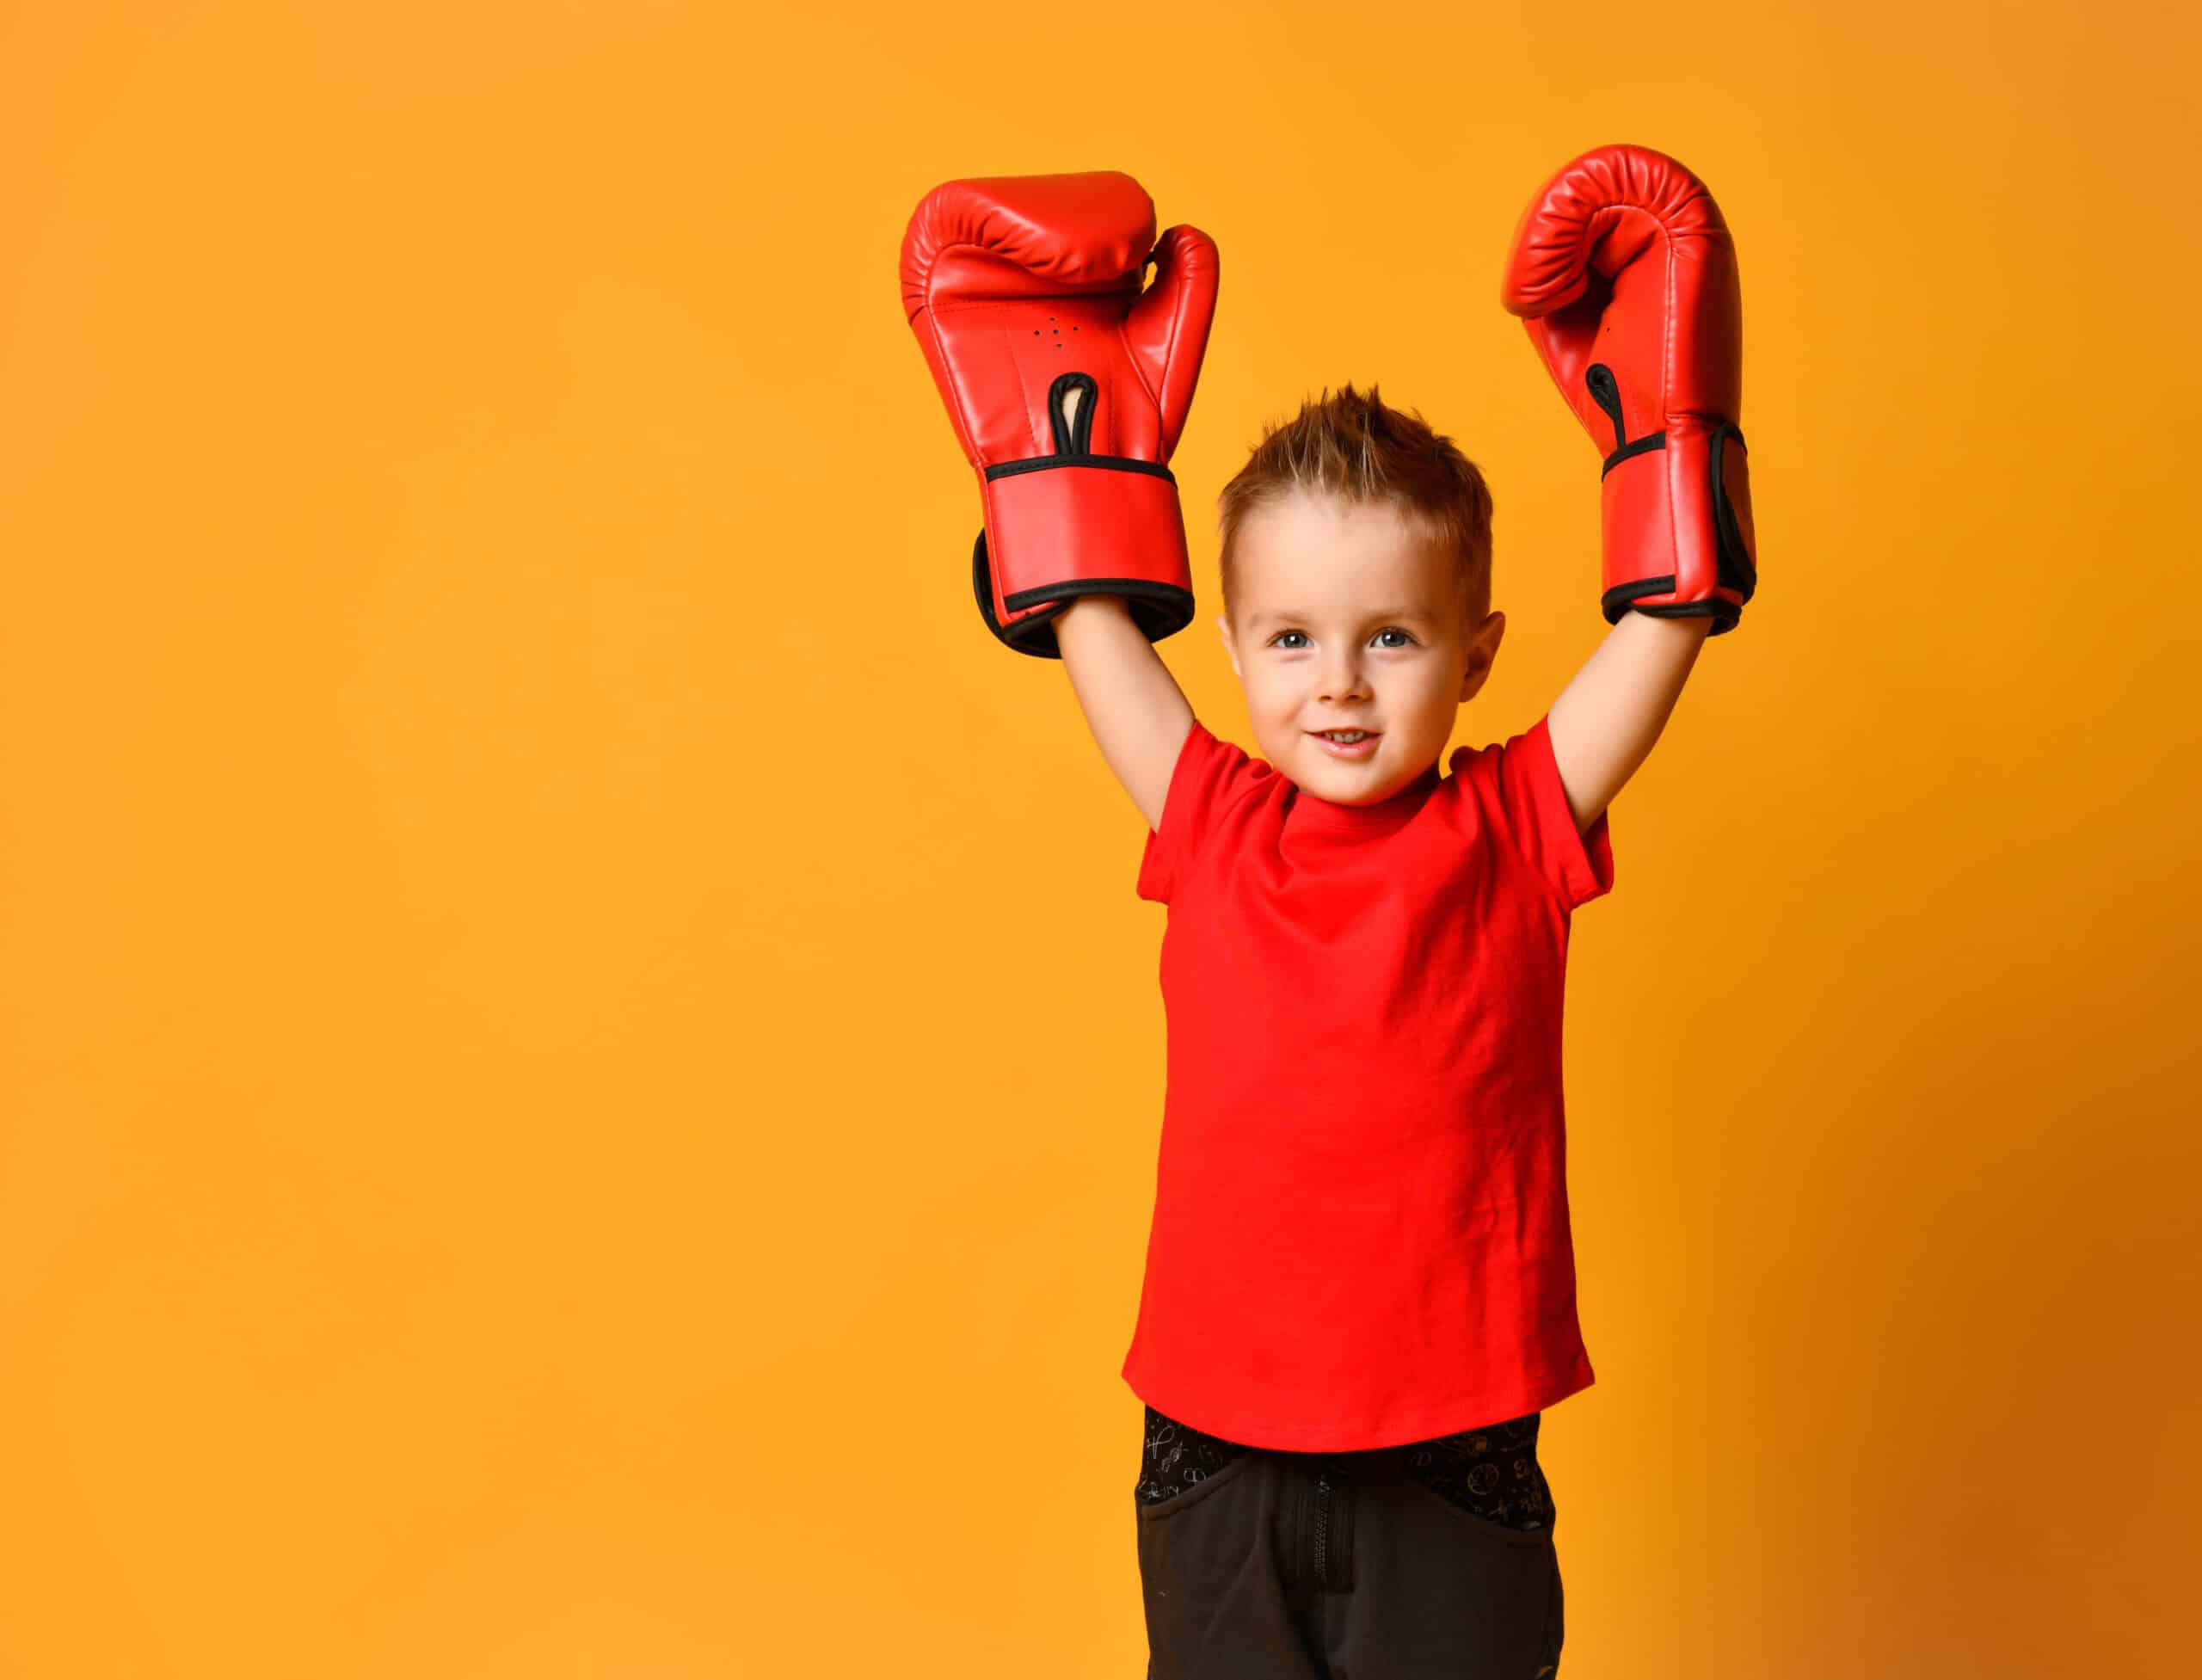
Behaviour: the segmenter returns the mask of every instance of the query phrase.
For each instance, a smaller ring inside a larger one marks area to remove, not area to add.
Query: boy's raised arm
[[[1153,201],[1131,175],[1105,171],[944,182],[921,200],[904,234],[900,274],[905,310],[983,492],[984,527],[973,554],[973,590],[984,621],[1001,643],[1026,655],[1063,659],[1088,723],[1112,771],[1156,830],[1194,715],[1152,644],[1188,625],[1196,608],[1176,479],[1166,465],[1187,420],[1215,306],[1219,257],[1209,236],[1182,223],[1157,236]]]
[[[1579,828],[1586,830],[1644,760],[1661,732],[1707,636],[1731,632],[1758,587],[1758,556],[1740,413],[1743,354],[1740,285],[1732,234],[1706,184],[1673,157],[1642,146],[1601,146],[1571,161],[1549,180],[1519,222],[1500,290],[1504,306],[1523,320],[1533,346],[1601,456],[1602,612],[1612,631],[1548,712],[1553,754]]]
[[[1710,618],[1658,618],[1631,612],[1623,615],[1549,709],[1547,724],[1553,757],[1579,832],[1586,832],[1645,759],[1662,732],[1713,624]]]
[[[1152,643],[1133,621],[1124,600],[1114,595],[1091,595],[1076,598],[1053,622],[1061,655],[1089,728],[1112,771],[1146,818],[1150,829],[1159,830],[1172,775],[1194,719],[1192,708]]]

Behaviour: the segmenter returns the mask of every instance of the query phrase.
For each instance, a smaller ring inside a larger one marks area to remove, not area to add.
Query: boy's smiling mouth
[[[1381,732],[1369,730],[1339,730],[1336,731],[1310,731],[1310,735],[1332,756],[1346,759],[1361,759],[1372,755]]]

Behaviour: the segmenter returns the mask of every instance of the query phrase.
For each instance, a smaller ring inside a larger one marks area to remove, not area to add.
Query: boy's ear
[[[1504,635],[1506,622],[1503,612],[1494,612],[1487,617],[1473,638],[1464,674],[1461,698],[1463,702],[1473,698],[1488,678]]]
[[[1232,635],[1227,615],[1219,615],[1215,621],[1231,662],[1234,676],[1243,682],[1243,674],[1240,670],[1235,643]]]

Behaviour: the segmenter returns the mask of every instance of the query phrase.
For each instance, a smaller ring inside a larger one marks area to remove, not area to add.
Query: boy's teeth
[[[1326,737],[1342,743],[1349,743],[1364,737],[1367,731],[1350,731],[1344,732],[1324,731]]]

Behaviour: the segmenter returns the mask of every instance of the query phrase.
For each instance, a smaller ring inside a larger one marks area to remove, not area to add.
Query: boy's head
[[[1492,497],[1477,467],[1419,418],[1348,386],[1304,405],[1295,419],[1270,428],[1219,498],[1224,612],[1216,621],[1247,698],[1251,725],[1264,754],[1280,773],[1318,797],[1341,804],[1369,804],[1400,791],[1433,765],[1450,736],[1458,708],[1483,686],[1504,633],[1504,615],[1490,612]],[[1360,729],[1375,735],[1349,756],[1326,745],[1318,731]]]

